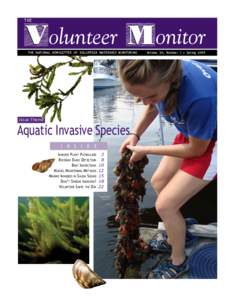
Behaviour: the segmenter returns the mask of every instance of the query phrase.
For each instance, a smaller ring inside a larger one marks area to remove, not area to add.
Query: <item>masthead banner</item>
[[[217,18],[77,18],[18,18],[18,55],[105,55],[216,55],[217,43]]]

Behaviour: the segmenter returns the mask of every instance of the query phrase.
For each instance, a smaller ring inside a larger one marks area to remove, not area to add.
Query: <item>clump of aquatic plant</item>
[[[82,77],[86,74],[91,75],[93,66],[93,63],[84,60],[80,57],[76,56],[68,56],[69,60],[64,62],[58,62],[49,66],[44,66],[40,61],[38,56],[37,59],[37,65],[29,65],[29,69],[31,74],[33,75],[28,83],[24,87],[23,92],[28,93],[28,99],[34,97],[36,106],[43,111],[43,117],[45,117],[49,111],[52,111],[50,119],[51,123],[57,117],[58,120],[61,121],[62,106],[65,99],[72,95],[73,95],[74,91],[81,81]],[[73,85],[69,89],[65,91],[59,89],[55,91],[52,91],[52,85],[54,81],[56,74],[57,69],[62,67],[66,65],[73,69],[68,74],[75,77]],[[77,71],[72,71],[76,69],[77,67]]]
[[[59,198],[53,198],[51,203],[47,202],[46,199],[37,197],[32,197],[28,199],[28,203],[19,202],[19,263],[37,263],[56,262],[73,263],[77,257],[85,260],[89,260],[89,204],[87,198],[81,205],[78,203],[78,199],[72,197],[67,200],[62,200]]]
[[[119,224],[119,236],[115,250],[116,255],[115,266],[121,278],[123,278],[128,267],[130,265],[135,262],[144,260],[149,250],[148,246],[140,237],[139,226],[140,222],[139,213],[139,206],[138,202],[143,200],[146,190],[145,186],[147,182],[142,175],[144,168],[148,163],[148,159],[146,155],[142,160],[133,163],[131,167],[129,163],[132,153],[130,150],[126,149],[123,153],[121,158],[117,163],[114,172],[117,177],[117,179],[113,186],[113,189],[115,193],[115,209],[117,214],[115,219]]]

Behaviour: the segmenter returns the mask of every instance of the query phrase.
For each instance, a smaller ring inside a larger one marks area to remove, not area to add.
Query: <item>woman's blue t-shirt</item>
[[[215,71],[206,65],[196,61],[182,60],[182,78],[177,102],[177,106],[174,112],[169,115],[165,115],[164,110],[164,101],[160,102],[157,106],[160,113],[168,122],[173,123],[180,132],[187,138],[190,136],[204,140],[210,140],[208,139],[216,140],[217,136],[217,75]]]

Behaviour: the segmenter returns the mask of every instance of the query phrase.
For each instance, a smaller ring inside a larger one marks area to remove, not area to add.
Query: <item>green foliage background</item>
[[[82,259],[87,262],[89,261],[89,201],[87,197],[79,197],[61,198],[55,197],[50,199],[42,197],[28,197],[25,202],[25,198],[19,198],[18,211],[18,257],[19,263],[73,263],[78,258]]]

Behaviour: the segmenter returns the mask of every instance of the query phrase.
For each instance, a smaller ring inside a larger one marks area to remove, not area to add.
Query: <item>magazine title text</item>
[[[106,135],[110,135],[114,136],[119,135],[127,135],[131,132],[130,131],[129,127],[123,127],[119,125],[112,127],[104,127],[98,124],[93,128],[94,127],[88,127],[80,125],[77,127],[65,127],[57,125],[55,127],[51,127],[47,125],[33,126],[25,126],[19,125],[17,132],[17,135],[25,136],[28,138],[32,136],[50,136],[54,135],[59,136],[82,136],[80,135],[92,136],[94,135],[102,137]]]

